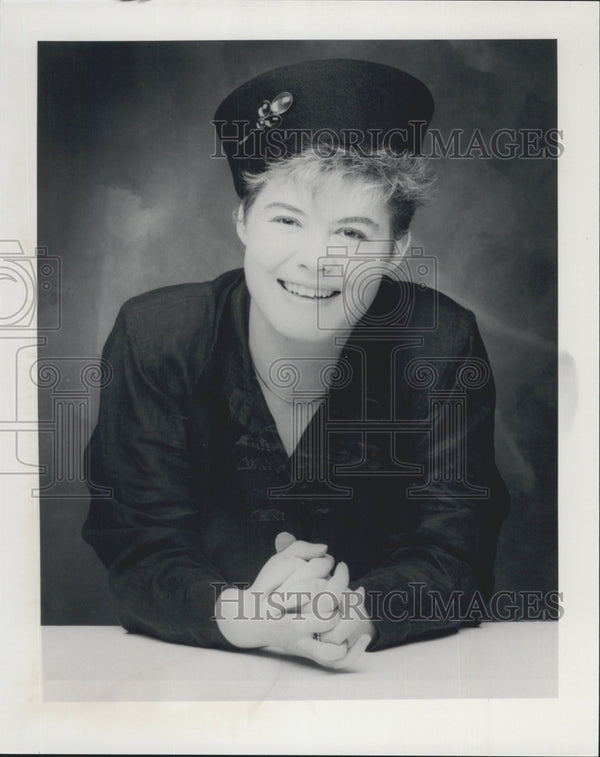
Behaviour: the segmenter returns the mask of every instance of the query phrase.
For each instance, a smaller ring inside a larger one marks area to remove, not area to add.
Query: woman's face
[[[244,264],[246,280],[254,308],[265,324],[287,339],[315,342],[330,338],[335,331],[351,329],[369,308],[376,294],[383,274],[389,272],[402,252],[392,239],[390,212],[379,196],[362,182],[333,175],[324,180],[318,189],[304,181],[272,177],[258,194],[245,218],[238,222],[238,234],[246,248]]]

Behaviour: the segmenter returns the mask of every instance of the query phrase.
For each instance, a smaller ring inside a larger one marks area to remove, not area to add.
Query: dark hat
[[[405,151],[419,154],[423,136],[433,114],[434,104],[430,91],[420,80],[405,72],[386,65],[358,60],[326,59],[298,63],[266,72],[241,85],[226,98],[218,108],[213,121],[224,152],[228,159],[238,195],[243,195],[242,171],[258,173],[264,170],[266,161],[289,157],[299,152],[308,143],[321,150],[339,146],[366,154],[382,148],[397,153]]]

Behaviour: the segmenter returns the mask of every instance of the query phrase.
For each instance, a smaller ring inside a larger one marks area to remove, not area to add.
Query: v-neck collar
[[[256,375],[249,347],[249,328],[250,296],[243,273],[240,269],[240,279],[230,290],[227,304],[224,308],[217,340],[222,375],[214,377],[221,382],[219,390],[226,399],[231,419],[242,427],[247,434],[254,440],[253,444],[275,456],[274,467],[290,466],[294,460],[298,463],[311,453],[312,446],[309,442],[315,432],[315,427],[327,422],[329,418],[338,419],[355,416],[356,411],[351,411],[348,403],[349,397],[347,388],[332,389],[307,425],[292,454],[288,455]],[[339,358],[353,361],[351,345],[355,334],[359,337],[359,332],[355,328]],[[372,394],[372,384],[367,389],[364,399],[371,409],[381,404],[381,400]]]
[[[231,418],[256,438],[268,441],[270,452],[276,454],[279,462],[290,465],[295,458],[306,456],[307,444],[305,439],[311,435],[313,424],[321,422],[321,417],[316,417],[324,411],[324,402],[318,408],[304,430],[294,450],[288,455],[261,387],[259,378],[256,374],[249,347],[249,327],[250,295],[243,277],[230,294],[230,313],[229,332],[225,338],[225,379],[223,388],[228,398],[228,405]]]

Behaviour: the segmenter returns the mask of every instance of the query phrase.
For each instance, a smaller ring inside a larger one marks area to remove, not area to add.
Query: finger
[[[313,612],[320,615],[327,615],[335,611],[340,606],[343,592],[348,589],[349,573],[347,565],[343,562],[339,562],[325,590],[315,597]]]
[[[314,596],[326,590],[327,580],[322,578],[312,578],[299,581],[291,580],[295,577],[293,575],[289,581],[284,582],[278,590],[282,598],[282,602],[286,610],[297,610],[307,607],[309,610]]]
[[[275,549],[278,553],[283,551],[289,546],[296,540],[292,534],[288,532],[281,532],[276,536],[275,541]]]
[[[325,555],[307,560],[291,555],[286,550],[273,556],[264,567],[254,583],[253,587],[265,592],[269,592],[277,589],[280,595],[292,590],[288,582],[296,582],[312,578],[323,578],[329,574],[334,562],[331,556]]]
[[[282,618],[282,623],[286,623],[286,630],[296,638],[312,637],[315,633],[321,636],[336,627],[339,622],[339,616],[337,612],[328,617],[324,617],[312,614],[304,608],[301,612],[297,614],[289,613]]]
[[[331,630],[321,634],[321,640],[324,642],[338,644],[345,643],[352,633],[352,629],[354,624],[350,621],[340,620],[340,622]]]
[[[325,555],[321,557],[314,558],[308,561],[303,561],[295,571],[287,579],[286,583],[299,582],[308,579],[316,578],[321,579],[328,577],[334,564],[333,556]],[[292,558],[298,561],[299,558]],[[284,586],[279,587],[283,590]]]
[[[340,607],[340,613],[343,620],[352,619],[357,617],[362,618],[361,611],[364,606],[365,591],[360,589],[356,590],[347,589],[342,592]]]
[[[338,605],[341,601],[342,593],[348,590],[349,576],[348,566],[342,561],[337,564],[335,571],[329,581],[328,590],[338,598]]]
[[[298,641],[298,645],[305,656],[313,660],[322,664],[327,663],[333,663],[341,660],[347,656],[347,644],[340,645],[330,644],[310,638],[303,638]]]
[[[337,669],[343,669],[353,667],[360,657],[365,651],[371,640],[370,634],[362,634],[357,640],[349,649],[345,657],[335,660],[330,663],[330,667]]]
[[[295,556],[307,560],[324,555],[327,550],[327,545],[323,544],[316,544],[300,540],[295,540],[279,553],[280,556]]]
[[[307,638],[301,639],[298,643],[301,648],[305,651],[307,656],[322,665],[334,669],[343,669],[353,667],[365,650],[372,639],[368,634],[363,634],[357,640],[350,648],[346,643],[338,644],[326,643],[315,639]]]
[[[303,559],[293,556],[287,559],[281,559],[279,555],[273,555],[263,567],[256,578],[252,586],[252,590],[270,593],[276,589],[296,571],[303,567],[306,563]]]
[[[331,643],[341,643],[346,640],[350,639],[355,632],[356,626],[356,616],[350,611],[363,601],[364,592],[348,590],[342,593],[339,608],[340,621],[332,630],[322,635],[322,640]]]
[[[334,558],[330,555],[326,554],[322,556],[313,558],[305,562],[293,575],[293,577],[297,576],[299,579],[304,578],[329,578],[331,572],[334,567]]]

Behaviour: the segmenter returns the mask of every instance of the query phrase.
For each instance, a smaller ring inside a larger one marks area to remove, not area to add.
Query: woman
[[[507,505],[506,491],[493,462],[494,389],[487,357],[472,314],[414,278],[423,277],[427,259],[409,255],[409,224],[431,181],[417,152],[434,108],[430,93],[420,81],[394,68],[361,61],[327,60],[297,64],[263,74],[235,90],[219,107],[214,122],[241,200],[234,222],[245,250],[243,271],[230,271],[212,282],[168,287],[135,298],[124,305],[103,353],[113,370],[113,380],[103,392],[98,425],[88,448],[93,480],[113,489],[113,499],[93,501],[83,532],[109,570],[110,583],[124,627],[174,642],[225,648],[275,647],[331,667],[350,667],[367,646],[373,650],[455,628],[472,619],[465,610],[479,591],[490,592],[497,533]]]

